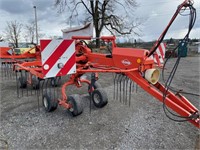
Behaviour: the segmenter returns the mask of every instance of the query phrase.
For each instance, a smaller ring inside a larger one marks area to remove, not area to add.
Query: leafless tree
[[[96,38],[100,37],[101,32],[105,27],[112,34],[118,34],[122,35],[129,34],[133,33],[138,35],[138,33],[134,31],[140,24],[138,20],[133,18],[134,14],[133,15],[134,10],[137,6],[136,0],[85,0],[55,0],[55,6],[59,7],[59,12],[63,12],[67,6],[67,10],[71,12],[69,19],[71,20],[78,16],[80,12],[80,6],[81,4],[82,8],[85,8],[86,13],[83,15],[87,17],[85,17],[85,21],[93,21],[94,26],[96,34]],[[96,45],[98,47],[99,45],[99,41],[97,38]]]
[[[21,34],[22,24],[16,21],[9,21],[11,22],[7,22],[7,27],[5,29],[5,33],[6,39],[10,42],[14,43],[14,46],[17,47],[18,47],[18,43],[20,39]]]

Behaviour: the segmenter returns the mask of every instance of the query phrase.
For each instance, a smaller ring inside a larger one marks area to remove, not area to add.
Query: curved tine
[[[120,79],[122,76],[122,74],[118,74],[118,77],[116,82],[117,86],[116,99],[117,101],[119,96],[119,92],[120,88],[119,90],[119,84],[118,83]]]
[[[4,76],[6,80],[7,72],[7,62],[5,60],[4,65]]]
[[[115,95],[116,99],[117,101],[119,97],[119,80],[121,76],[121,74],[117,74],[116,84],[117,88],[116,97]]]
[[[42,94],[42,98],[43,96],[43,89],[45,81],[45,79],[40,80],[43,81],[42,84],[41,88]]]
[[[132,86],[132,82],[133,84],[132,80],[130,80],[129,91],[129,108],[131,104],[131,96],[132,88],[131,90]]]
[[[121,73],[121,77],[119,81],[120,83],[120,103],[121,101],[121,97],[122,87],[121,83],[122,84],[123,75]]]
[[[113,98],[115,101],[116,89],[116,82],[117,74],[115,74],[114,77],[114,87]]]
[[[8,75],[8,62],[5,62],[5,79]]]
[[[40,102],[39,98],[40,94],[40,86],[39,87],[37,90],[36,88],[37,92],[36,90],[37,96],[38,108],[38,113],[40,111],[39,106],[40,108]],[[38,77],[39,83],[38,84],[40,85],[40,80]]]
[[[125,102],[125,86],[126,76],[124,74],[123,79],[122,83],[123,81],[123,105]]]
[[[17,96],[19,99],[19,86],[18,75],[18,71],[15,71],[16,79],[17,92]]]
[[[128,90],[128,83],[129,79],[126,75],[125,84],[126,82],[126,90],[125,88],[126,92],[125,99],[125,103],[127,106],[127,102]]]
[[[28,78],[27,72],[28,73],[25,69],[25,75],[26,81]],[[26,87],[27,95],[28,98],[28,87]]]
[[[23,98],[23,96],[24,90],[23,92],[24,88],[21,88],[21,93]],[[22,79],[23,77],[23,73],[21,69],[20,74]]]
[[[135,85],[136,83],[134,81],[132,87],[133,87],[132,90],[133,88],[132,92],[134,93],[135,89]]]
[[[9,71],[9,75],[11,80],[12,79],[12,75],[13,71],[12,72],[13,68],[12,70],[13,66],[13,62],[10,62]]]

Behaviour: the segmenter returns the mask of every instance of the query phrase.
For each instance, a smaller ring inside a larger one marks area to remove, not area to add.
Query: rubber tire
[[[33,76],[32,79],[32,85],[33,89],[37,90],[38,88],[39,90],[40,86],[39,79],[37,77]]]
[[[27,78],[23,76],[22,76],[18,78],[20,84],[20,88],[26,88],[27,86]]]
[[[72,105],[72,108],[73,110],[68,109],[68,110],[71,114],[73,117],[80,115],[83,111],[83,108],[81,104],[81,100],[80,95],[76,94],[72,94],[74,95],[71,95],[67,97],[68,103]]]
[[[58,105],[58,100],[55,98],[57,98],[56,94],[54,98],[54,94],[49,91],[46,91],[43,96],[43,100],[42,101],[44,108],[46,112],[51,112],[57,109]],[[46,98],[46,103],[45,101]]]
[[[100,88],[95,89],[92,93],[92,100],[94,104],[97,108],[101,108],[105,106],[108,102],[108,98],[107,94],[104,89]],[[95,100],[95,96],[98,96],[99,98],[99,102],[96,102]]]

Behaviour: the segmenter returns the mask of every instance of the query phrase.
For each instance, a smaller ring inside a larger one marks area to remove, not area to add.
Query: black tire
[[[94,104],[97,108],[101,108],[105,106],[108,102],[108,100],[107,93],[102,88],[99,88],[95,89],[92,93],[92,100]]]
[[[32,76],[32,85],[33,89],[37,90],[38,89],[40,88],[40,84],[39,80],[36,76]]]
[[[76,94],[75,94],[68,96],[67,100],[68,98],[68,103],[72,105],[73,106],[69,109],[68,109],[72,116],[74,116],[74,117],[79,115],[83,112],[83,108],[81,104],[81,103],[80,99],[81,101],[80,95]]]
[[[51,112],[57,109],[58,105],[58,102],[57,95],[53,95],[55,94],[50,92],[51,91],[46,91],[43,96],[43,101],[42,102],[46,112]]]
[[[18,87],[22,88],[26,88],[27,86],[27,78],[23,76],[21,76],[20,78],[19,76],[19,80],[18,78],[20,86]]]

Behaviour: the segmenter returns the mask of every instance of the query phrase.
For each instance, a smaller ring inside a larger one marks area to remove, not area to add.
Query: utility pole
[[[36,43],[38,46],[38,33],[37,20],[37,13],[36,6],[33,6],[35,14],[35,23],[36,37]]]

